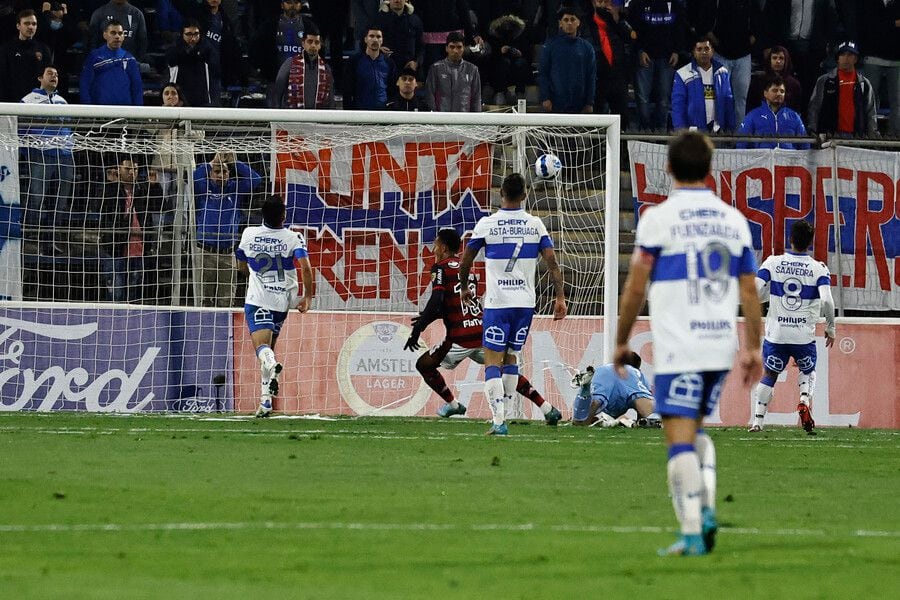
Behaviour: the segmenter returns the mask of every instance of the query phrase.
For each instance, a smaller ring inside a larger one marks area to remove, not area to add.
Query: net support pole
[[[832,164],[833,216],[836,264],[837,294],[837,316],[843,316],[844,309],[843,290],[843,272],[841,246],[841,231],[840,227],[841,215],[839,200],[838,170],[837,165],[837,144],[832,144]]]
[[[611,362],[615,345],[618,310],[619,205],[620,139],[621,120],[618,116],[615,123],[606,128],[606,184],[604,226],[605,227],[604,264],[605,279],[604,292],[604,363]]]

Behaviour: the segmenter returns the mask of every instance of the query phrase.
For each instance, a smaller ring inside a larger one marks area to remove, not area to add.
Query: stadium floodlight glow
[[[198,247],[195,188],[198,168],[218,154],[231,164],[231,178],[239,176],[231,161],[248,164],[266,183],[252,197],[254,203],[270,191],[282,195],[288,204],[288,224],[304,234],[309,242],[317,284],[315,311],[342,313],[411,313],[419,309],[429,283],[422,276],[436,230],[446,225],[469,231],[478,217],[499,207],[499,183],[505,175],[516,171],[526,176],[529,197],[524,207],[544,220],[552,235],[566,282],[570,319],[604,316],[603,351],[608,361],[614,347],[618,297],[619,170],[620,124],[619,116],[510,113],[405,113],[353,111],[0,104],[0,140],[7,153],[0,190],[7,205],[20,200],[22,239],[4,249],[20,253],[0,275],[2,306],[105,306],[116,302],[136,311],[196,310],[203,306],[200,273],[203,258]],[[131,192],[127,195],[139,220],[109,220],[111,191],[126,180],[131,167],[137,167],[137,184],[157,184],[143,200]],[[542,180],[534,175],[535,159],[546,154],[558,156],[563,166],[557,177]],[[547,315],[552,304],[552,284],[539,267],[538,315]],[[205,308],[211,312],[239,311],[244,297],[238,284],[230,308]],[[129,296],[112,296],[111,283],[130,286]],[[203,395],[218,395],[220,382],[202,389]],[[14,210],[0,214],[14,230]],[[583,328],[597,328],[597,320],[584,319]],[[585,348],[573,348],[569,355],[583,356]],[[122,276],[113,282],[106,274],[114,271]]]

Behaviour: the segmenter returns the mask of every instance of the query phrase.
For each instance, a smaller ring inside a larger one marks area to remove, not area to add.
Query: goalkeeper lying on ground
[[[590,366],[573,378],[572,386],[579,390],[574,403],[572,425],[591,426],[599,423],[602,427],[633,426],[659,427],[661,422],[659,416],[654,413],[654,401],[649,384],[640,370],[641,357],[633,351],[626,365],[627,378],[618,377],[611,362],[595,370]],[[637,414],[638,419],[632,419],[625,413],[632,408]]]

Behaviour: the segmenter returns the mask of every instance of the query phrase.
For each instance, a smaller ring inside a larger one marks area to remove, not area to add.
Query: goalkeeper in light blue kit
[[[626,426],[660,427],[660,416],[654,413],[654,399],[648,382],[640,369],[641,357],[633,351],[626,361],[626,375],[624,379],[618,376],[612,363],[601,366],[595,370],[590,366],[573,378],[572,386],[580,389],[573,404],[572,424],[578,426],[592,426],[598,424],[603,427]],[[637,412],[638,420],[632,420],[626,414],[630,408]]]
[[[263,225],[245,228],[235,254],[236,269],[249,275],[244,311],[247,323],[260,365],[261,379],[261,395],[256,417],[268,417],[273,409],[273,396],[277,394],[279,377],[283,367],[276,357],[274,347],[288,311],[295,306],[301,314],[308,311],[314,297],[312,272],[303,235],[284,228],[285,208],[283,201],[277,196],[270,196],[262,207]],[[302,271],[304,296],[298,296],[299,289],[297,267]]]

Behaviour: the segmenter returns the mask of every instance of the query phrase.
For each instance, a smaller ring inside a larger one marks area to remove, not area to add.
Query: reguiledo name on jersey
[[[271,229],[265,226],[245,228],[236,253],[238,258],[246,261],[251,271],[248,283],[246,303],[271,310],[284,312],[298,305],[299,301],[298,291],[299,285],[294,259],[307,257],[307,253],[305,240],[302,235],[287,229]]]

